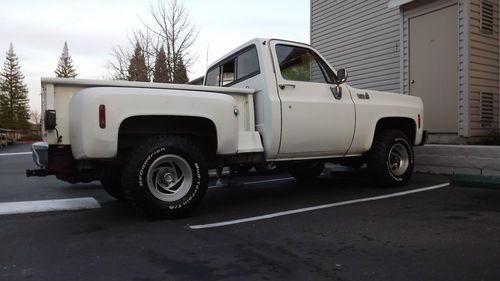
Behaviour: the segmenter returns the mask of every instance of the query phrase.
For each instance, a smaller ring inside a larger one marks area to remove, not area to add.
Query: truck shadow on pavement
[[[423,187],[446,182],[448,177],[420,175],[416,174],[406,186],[398,188],[386,188],[374,186],[366,170],[360,170],[349,172],[336,172],[328,173],[311,182],[298,182],[287,174],[279,175],[283,180],[275,181],[276,177],[272,178],[267,182],[261,178],[253,185],[252,177],[248,177],[242,182],[250,182],[250,184],[237,184],[222,188],[209,188],[206,195],[201,204],[189,217],[172,221],[189,224],[207,221],[229,220],[277,212],[320,205],[349,200],[369,197]],[[105,200],[100,200],[103,208],[100,213],[105,212],[104,217],[123,222],[138,221],[156,221],[141,214],[137,213],[124,201],[113,200],[109,197],[105,197]],[[94,188],[101,188],[97,183]]]
[[[325,175],[314,181],[308,182],[300,182],[293,179],[285,181],[239,186],[232,188],[209,189],[208,193],[201,206],[192,214],[196,217],[219,216],[231,217],[236,213],[238,217],[245,216],[253,216],[265,213],[279,212],[286,210],[313,206],[380,195],[447,182],[447,177],[428,178],[417,175],[404,187],[396,188],[386,188],[374,186],[366,170],[349,172],[336,172]]]

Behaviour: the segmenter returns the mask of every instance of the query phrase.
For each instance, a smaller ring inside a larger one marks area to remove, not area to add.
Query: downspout
[[[469,82],[470,68],[470,61],[469,57],[470,49],[470,32],[470,0],[462,0],[464,5],[463,10],[463,22],[464,28],[463,32],[464,36],[463,42],[464,46],[464,63],[463,72],[464,81],[463,96],[463,127],[462,136],[466,138],[470,136],[470,99],[470,91],[469,93],[470,86]]]

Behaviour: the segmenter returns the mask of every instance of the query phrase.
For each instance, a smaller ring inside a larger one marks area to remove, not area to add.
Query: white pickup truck
[[[411,176],[414,163],[413,146],[425,143],[423,107],[421,99],[410,96],[354,88],[345,83],[348,73],[342,69],[337,71],[316,51],[307,44],[273,39],[253,39],[217,61],[208,69],[203,86],[114,81],[42,78],[43,142],[33,145],[34,159],[40,169],[27,171],[28,176],[54,175],[59,179],[73,183],[100,180],[108,193],[117,198],[124,198],[137,208],[154,217],[168,218],[186,215],[200,203],[207,189],[208,181],[208,169],[239,165],[250,165],[274,162],[286,167],[297,180],[312,180],[320,175],[326,162],[335,162],[347,165],[359,165],[366,163],[376,183],[383,186],[397,186],[405,184]]]

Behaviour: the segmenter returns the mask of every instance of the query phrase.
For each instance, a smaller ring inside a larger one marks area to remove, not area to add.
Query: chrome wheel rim
[[[162,201],[171,202],[179,200],[189,192],[193,182],[193,172],[188,162],[183,158],[177,155],[168,154],[160,157],[153,162],[149,168],[147,174],[147,181],[149,190],[153,196]]]
[[[389,152],[387,161],[387,165],[391,173],[396,176],[402,176],[407,170],[409,166],[409,152],[403,144],[397,143],[391,147]]]

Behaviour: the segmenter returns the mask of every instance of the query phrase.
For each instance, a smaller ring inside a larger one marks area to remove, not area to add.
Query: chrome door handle
[[[297,86],[293,84],[280,84],[278,85],[281,90],[283,90],[287,87],[295,88]]]

